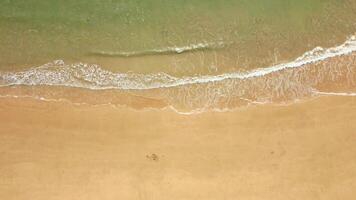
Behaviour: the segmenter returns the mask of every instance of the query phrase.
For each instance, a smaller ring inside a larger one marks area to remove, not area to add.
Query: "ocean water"
[[[132,106],[132,102],[144,97],[147,107],[154,107],[147,100],[171,107],[181,112],[231,109],[251,104],[272,103],[285,103],[320,95],[354,95],[356,91],[356,63],[355,59],[356,43],[356,0],[270,0],[192,0],[188,1],[148,0],[144,1],[132,0],[128,1],[118,0],[61,0],[2,0],[0,6],[0,96],[27,97],[56,100],[61,99],[79,103],[127,105]]]

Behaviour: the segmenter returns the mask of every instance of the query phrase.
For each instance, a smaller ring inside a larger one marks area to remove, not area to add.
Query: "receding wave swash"
[[[243,73],[238,72],[218,75],[211,75],[179,78],[163,73],[152,74],[114,73],[103,69],[96,65],[82,64],[66,64],[62,61],[55,61],[29,70],[13,72],[0,72],[0,86],[12,86],[16,85],[29,86],[61,86],[73,88],[84,88],[92,90],[106,90],[110,89],[130,92],[146,98],[159,99],[178,110],[183,112],[195,110],[218,109],[229,109],[252,103],[281,102],[286,102],[311,96],[337,93],[342,94],[356,93],[356,37],[352,36],[339,46],[325,49],[318,47],[305,53],[294,61],[251,71]],[[110,101],[108,97],[102,101]]]

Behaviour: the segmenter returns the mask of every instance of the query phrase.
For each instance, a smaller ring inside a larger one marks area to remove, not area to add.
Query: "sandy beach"
[[[77,105],[66,102],[49,102],[36,100],[29,98],[0,98],[0,199],[15,200],[56,200],[62,199],[71,200],[84,199],[88,200],[141,199],[157,200],[162,199],[217,199],[280,200],[291,199],[316,200],[354,199],[356,192],[356,97],[325,96],[284,106],[270,105],[253,106],[226,112],[209,112],[191,115],[181,115],[169,110],[150,109],[138,111],[124,107]]]
[[[356,0],[200,0],[180,1],[158,0],[1,0],[0,5],[0,200],[355,200],[356,194]]]

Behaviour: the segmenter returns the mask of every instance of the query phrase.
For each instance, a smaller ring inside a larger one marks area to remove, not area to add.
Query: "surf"
[[[165,73],[147,74],[123,73],[114,73],[104,69],[97,65],[93,65],[84,63],[73,64],[67,65],[63,60],[57,60],[38,67],[32,68],[28,70],[14,72],[8,71],[0,72],[0,86],[28,85],[33,86],[38,85],[57,86],[78,87],[97,90],[104,89],[142,90],[177,87],[182,86],[196,84],[200,84],[223,81],[229,79],[249,79],[264,76],[284,70],[294,68],[298,68],[310,64],[316,63],[327,59],[344,55],[350,54],[356,51],[356,35],[350,37],[341,45],[325,49],[321,47],[317,47],[312,50],[305,53],[293,61],[263,68],[261,68],[247,72],[239,72],[216,75],[208,75],[185,77],[176,77]]]

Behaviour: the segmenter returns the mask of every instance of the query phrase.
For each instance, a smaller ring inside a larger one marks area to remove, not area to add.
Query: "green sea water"
[[[356,1],[351,0],[189,0],[47,0],[1,0],[0,5],[0,70],[13,70],[37,66],[55,60],[61,59],[67,62],[95,63],[113,71],[124,72],[132,71],[139,73],[163,72],[179,75],[222,73],[269,66],[286,60],[290,60],[317,46],[330,47],[343,41],[356,31]],[[175,48],[192,47],[193,51],[181,52]],[[198,45],[204,47],[193,49]],[[128,53],[132,56],[121,56]]]

